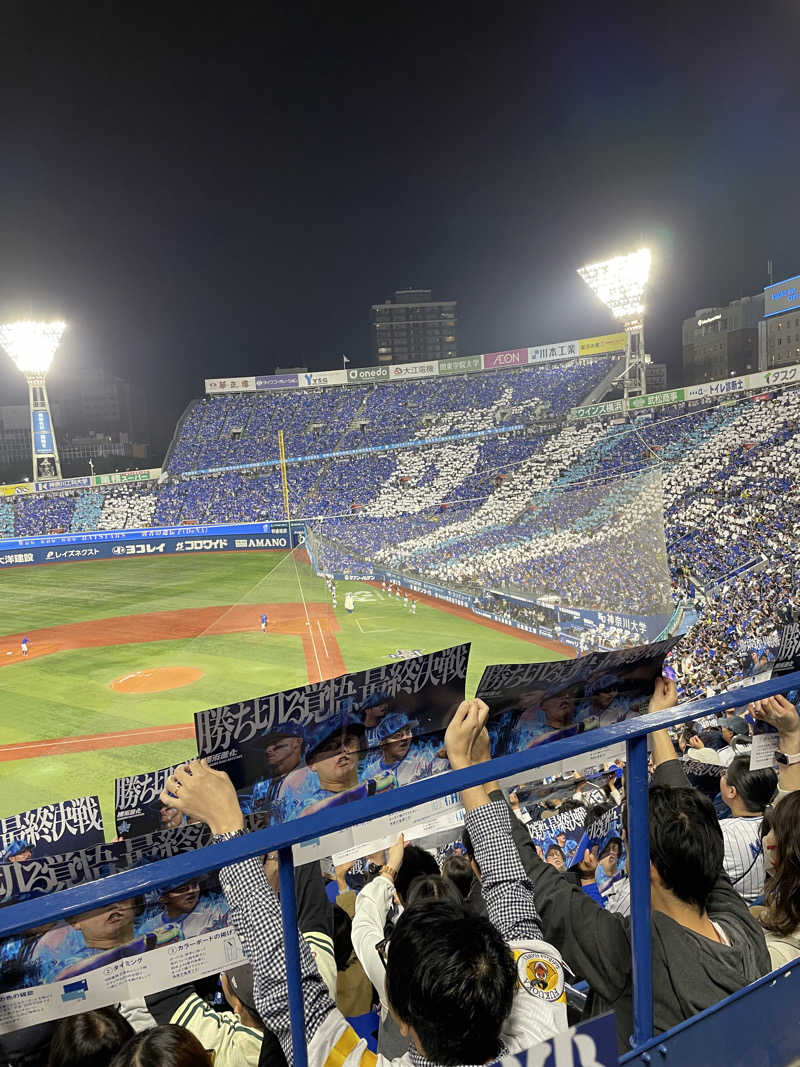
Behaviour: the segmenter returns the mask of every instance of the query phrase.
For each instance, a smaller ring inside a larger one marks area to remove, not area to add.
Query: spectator
[[[747,738],[749,734],[748,726],[744,718],[737,716],[729,716],[721,724],[721,735],[726,745],[718,750],[719,757],[724,766],[728,766],[734,758],[735,754],[733,743],[736,738]]]
[[[125,1044],[110,1062],[110,1067],[212,1067],[214,1060],[192,1033],[180,1026],[170,1024],[145,1030],[137,1034]]]
[[[767,945],[773,969],[800,957],[800,763],[781,765],[779,790],[774,807],[765,813],[765,823],[769,828],[764,840],[765,864],[769,876],[765,892],[765,908],[755,910],[766,933]],[[779,751],[789,757],[800,753],[800,721],[796,708],[781,695],[758,702],[754,707],[754,717],[776,727],[779,735]]]
[[[47,1067],[107,1067],[115,1055],[134,1034],[134,1029],[115,1007],[108,1007],[64,1018],[58,1024],[52,1039]]]
[[[483,891],[491,921],[473,915],[463,905],[437,899],[408,909],[396,923],[386,961],[386,993],[401,1030],[413,1040],[419,1054],[430,1062],[453,1065],[488,1062],[499,1055],[524,1049],[566,1028],[563,973],[558,951],[542,940],[533,895],[512,842],[507,806],[490,802],[483,786],[463,791],[466,821],[482,873]],[[258,863],[252,860],[224,867],[219,876],[231,908],[231,918],[253,966],[256,1005],[262,1018],[269,1019],[289,1059],[291,1046],[280,909]],[[180,810],[208,823],[216,840],[243,832],[244,823],[235,791],[228,777],[200,761],[177,769],[166,784]],[[311,1064],[325,1062],[334,1047],[346,1067],[361,1063],[365,1049],[329,998],[303,942],[299,943],[307,1041]],[[485,726],[488,710],[480,700],[460,704],[444,738],[451,765],[458,770],[490,756],[490,748]],[[520,988],[515,989],[517,972],[512,951],[530,954],[537,967],[527,969]]]
[[[733,886],[748,904],[757,904],[762,895],[764,887],[764,865],[761,835],[761,823],[765,809],[773,797],[777,788],[777,775],[771,768],[749,771],[749,755],[736,755],[726,768],[720,782],[721,799],[731,812],[732,818],[722,819],[720,823],[724,842],[724,854],[723,867]]]
[[[449,880],[456,888],[465,901],[469,900],[474,880],[474,875],[471,861],[467,856],[457,852],[453,852],[445,858],[442,868],[442,877]]]
[[[390,1060],[402,1055],[408,1050],[408,1036],[402,1034],[396,1022],[390,1014],[386,996],[386,967],[378,948],[385,936],[385,928],[395,895],[403,909],[407,906],[410,888],[420,879],[440,872],[434,856],[423,849],[411,844],[405,846],[401,834],[390,850],[386,864],[375,878],[363,888],[356,899],[352,933],[354,950],[367,976],[377,992],[381,1005],[378,1050]]]
[[[653,1009],[655,1034],[667,1030],[768,972],[770,965],[763,934],[723,870],[723,838],[711,803],[689,786],[666,730],[652,733],[656,772],[649,798],[649,824],[651,871]],[[561,951],[568,966],[589,981],[588,1015],[614,1009],[620,1051],[628,1049],[632,1028],[631,934],[629,920],[603,909],[538,857],[524,827],[511,826],[535,893],[544,933]],[[649,710],[663,710],[677,703],[675,683],[664,679],[657,681]]]

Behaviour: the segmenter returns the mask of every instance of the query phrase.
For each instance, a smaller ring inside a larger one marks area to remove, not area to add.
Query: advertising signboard
[[[304,372],[298,375],[298,383],[301,388],[335,386],[347,384],[347,372],[343,369],[320,372]]]
[[[387,381],[390,376],[388,366],[374,366],[362,368],[349,368],[347,371],[347,379],[350,384],[366,383],[376,381]]]
[[[484,370],[528,365],[528,349],[524,348],[486,354],[482,356]]]
[[[274,390],[293,389],[298,387],[298,374],[286,374],[263,376],[257,376],[255,379],[257,390]]]
[[[482,362],[480,354],[475,356],[460,357],[438,360],[438,372],[440,376],[455,375],[460,374],[477,372],[482,370]]]
[[[765,305],[764,316],[766,318],[792,310],[800,308],[800,275],[799,275],[764,288],[764,301]]]
[[[617,333],[581,339],[578,343],[579,356],[599,355],[610,352],[625,351],[626,347],[626,332]]]
[[[438,376],[438,370],[437,361],[391,365],[388,369],[390,380],[404,380]]]
[[[528,362],[533,363],[551,362],[574,358],[579,354],[579,341],[569,341],[534,347],[528,349]]]

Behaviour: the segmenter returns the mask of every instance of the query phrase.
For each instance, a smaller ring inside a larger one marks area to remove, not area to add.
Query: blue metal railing
[[[191,852],[46,896],[8,906],[0,911],[0,938],[18,933],[177,882],[184,882],[229,864],[278,850],[279,870],[295,1067],[307,1067],[300,982],[293,877],[292,845],[313,841],[352,826],[443,797],[456,791],[497,779],[522,776],[536,768],[624,741],[627,746],[628,775],[627,794],[630,867],[634,1010],[633,1050],[640,1048],[652,1039],[652,990],[650,924],[650,895],[647,780],[647,735],[653,731],[799,687],[800,672],[674,708],[494,759],[489,763],[443,774],[376,796],[326,810]]]

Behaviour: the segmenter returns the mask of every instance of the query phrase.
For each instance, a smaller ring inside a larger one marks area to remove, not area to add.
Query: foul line
[[[319,619],[317,619],[317,626],[319,631],[325,654],[326,658],[330,659],[330,657],[325,639],[323,630]]]
[[[300,578],[296,560],[294,555],[294,551],[291,552],[292,558],[299,591],[306,618],[306,623],[317,666],[318,679],[322,679],[323,675],[320,663],[307,606]]]

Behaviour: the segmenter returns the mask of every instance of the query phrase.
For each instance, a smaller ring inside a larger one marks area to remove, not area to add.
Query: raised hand
[[[234,831],[244,828],[244,821],[235,789],[227,774],[212,769],[202,758],[177,767],[172,775],[167,778],[165,790],[160,794],[161,803],[208,825],[214,835]]]

